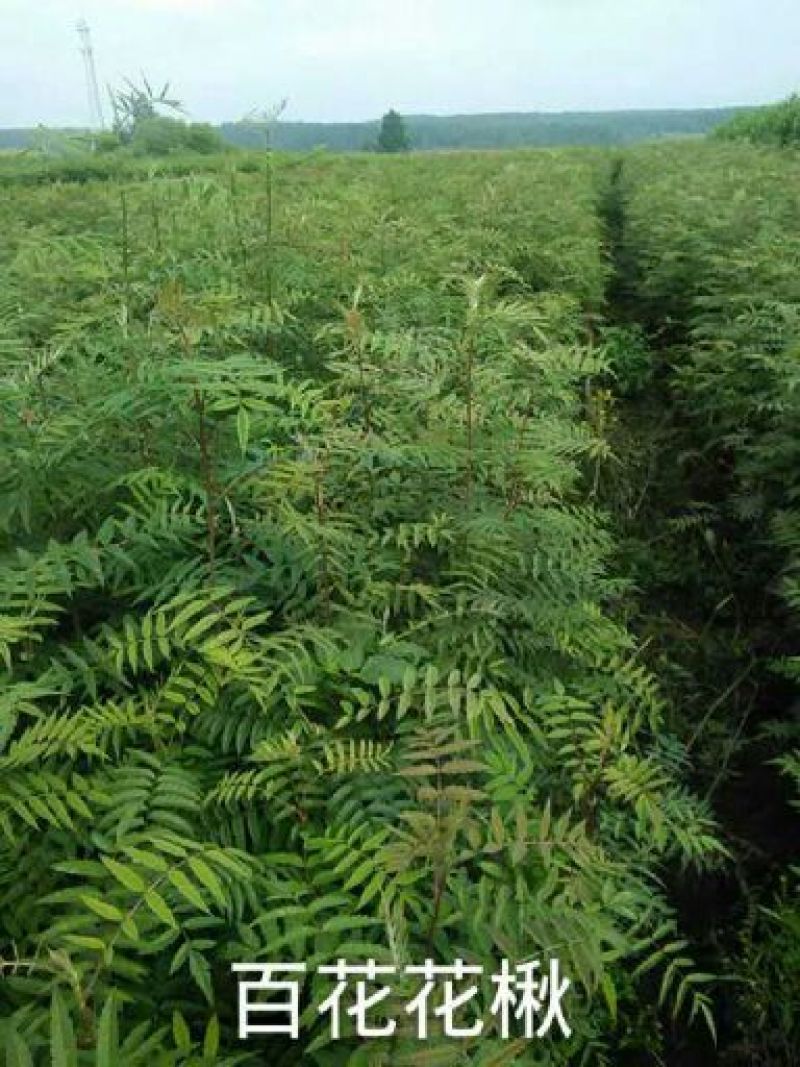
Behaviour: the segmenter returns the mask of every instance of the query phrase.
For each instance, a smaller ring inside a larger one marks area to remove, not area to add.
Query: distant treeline
[[[413,148],[425,150],[469,148],[482,149],[534,146],[588,145],[621,145],[669,136],[697,136],[706,134],[746,109],[725,108],[697,110],[671,110],[570,113],[511,113],[455,116],[405,116],[406,125]],[[322,146],[337,151],[369,150],[375,147],[380,123],[376,121],[356,123],[278,122],[274,128],[273,143],[276,148],[287,150],[308,150]],[[223,123],[219,129],[226,141],[241,147],[258,147],[264,142],[259,131],[238,123]],[[18,149],[31,147],[38,131],[29,129],[0,130],[0,149]]]
[[[470,148],[482,149],[539,146],[626,144],[665,136],[704,135],[739,112],[736,108],[696,111],[637,111],[601,113],[517,114],[512,113],[456,116],[404,116],[412,148],[424,150]],[[306,150],[321,146],[344,151],[369,149],[375,145],[380,123],[376,122],[342,124],[280,122],[275,128],[274,143],[276,148]],[[221,131],[226,140],[246,148],[258,145],[258,132],[236,124],[223,124]]]

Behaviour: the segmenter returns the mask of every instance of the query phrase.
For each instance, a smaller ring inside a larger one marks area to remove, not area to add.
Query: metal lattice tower
[[[81,52],[83,56],[86,76],[87,92],[91,125],[93,129],[104,129],[105,124],[98,85],[90,29],[84,18],[77,23],[77,28],[81,43]]]

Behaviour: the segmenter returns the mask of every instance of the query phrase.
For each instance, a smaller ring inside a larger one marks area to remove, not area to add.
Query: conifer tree
[[[394,153],[408,151],[410,147],[410,143],[405,123],[401,115],[392,109],[383,116],[378,139],[378,150],[385,153]]]

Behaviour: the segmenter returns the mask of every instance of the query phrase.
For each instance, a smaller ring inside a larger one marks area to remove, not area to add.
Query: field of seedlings
[[[790,1065],[800,1037],[798,858],[792,847],[800,782],[797,631],[800,590],[800,166],[791,154],[739,145],[686,143],[616,153],[576,150],[369,156],[233,154],[180,170],[46,176],[5,161],[0,176],[0,1049],[9,1067],[504,1065]],[[299,1031],[241,1038],[237,963],[299,965]],[[554,981],[538,984],[540,1034],[526,1032],[522,1010],[504,1027],[492,984],[503,961],[561,966],[564,1024],[544,1025]],[[392,969],[391,991],[371,1008],[372,1041],[359,1036],[346,993],[338,1036],[319,1009],[337,982],[316,969],[343,959]],[[455,1025],[438,1011],[423,1042],[409,1008],[421,984],[406,968],[461,959],[478,970]]]

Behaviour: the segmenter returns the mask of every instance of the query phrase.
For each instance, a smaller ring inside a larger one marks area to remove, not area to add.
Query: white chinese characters
[[[327,1017],[333,1041],[349,1035],[365,1040],[393,1037],[404,1014],[415,1026],[416,1037],[424,1042],[434,1032],[455,1040],[475,1039],[485,1032],[506,1040],[519,1037],[537,1041],[551,1035],[569,1038],[572,1032],[564,1011],[564,1000],[572,982],[561,974],[559,959],[550,959],[545,967],[538,959],[513,966],[504,959],[498,972],[490,974],[481,966],[460,960],[444,965],[428,959],[422,965],[400,968],[371,959],[363,964],[351,964],[340,958],[334,964],[317,967],[316,974],[332,980],[334,989],[316,1008],[316,1014]],[[234,972],[257,975],[257,979],[239,982],[239,1036],[241,1040],[264,1035],[280,1035],[298,1040],[301,1014],[301,988],[309,971],[304,963],[247,963],[233,965]],[[405,1000],[402,1008],[393,1015],[387,1010],[396,985],[402,977],[404,991],[412,978],[417,984],[417,992]],[[488,979],[493,993],[486,1012],[481,1011],[481,979]]]
[[[276,981],[273,976],[276,972],[284,974],[303,974],[307,971],[304,963],[252,964],[233,964],[232,971],[240,973],[261,973],[258,981],[239,982],[239,1038],[244,1041],[251,1036],[273,1034],[284,1034],[297,1041],[299,1035],[299,981]],[[257,991],[280,995],[286,999],[277,1002],[251,999],[250,994]],[[284,1020],[268,1025],[251,1021],[251,1015],[285,1016]]]
[[[348,987],[349,980],[355,977],[355,1003],[345,1011],[356,1020],[356,1035],[366,1040],[393,1036],[396,1029],[396,1021],[391,1019],[380,1026],[370,1026],[366,1014],[392,994],[392,987],[386,985],[368,996],[368,983],[374,983],[382,976],[390,976],[396,973],[396,968],[389,966],[379,965],[372,959],[365,965],[351,965],[341,958],[335,966],[320,966],[317,973],[333,975],[338,983],[332,994],[317,1008],[320,1014],[331,1013],[331,1036],[335,1041],[341,1037],[340,1021],[341,1000]]]

